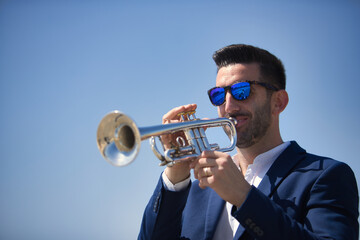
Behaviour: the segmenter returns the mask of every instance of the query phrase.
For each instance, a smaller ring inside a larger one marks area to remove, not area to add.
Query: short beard
[[[242,148],[246,148],[250,147],[259,141],[265,135],[268,130],[271,123],[271,107],[269,99],[267,99],[267,101],[260,107],[256,109],[252,119],[249,123],[247,127],[242,131],[237,131],[237,142],[236,146],[241,149]]]

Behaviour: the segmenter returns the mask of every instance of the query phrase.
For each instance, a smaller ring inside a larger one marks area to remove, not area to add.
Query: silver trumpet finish
[[[183,113],[181,115],[182,122],[157,125],[139,128],[132,119],[120,111],[114,111],[107,114],[101,121],[98,127],[97,134],[97,145],[103,157],[111,164],[115,166],[124,166],[132,162],[136,157],[140,150],[141,140],[150,139],[150,145],[155,155],[161,161],[160,165],[172,166],[176,162],[199,156],[203,150],[215,150],[225,152],[232,151],[236,145],[236,120],[230,118],[203,119],[203,120],[195,118],[195,112]],[[218,144],[209,144],[205,132],[204,128],[210,128],[213,127],[223,127],[225,132],[229,136],[230,142],[230,146],[221,149]],[[183,131],[186,139],[179,137],[176,139],[178,145],[166,150],[161,141],[161,135],[171,134],[179,131]],[[158,150],[155,138],[157,137],[163,146],[163,153]]]

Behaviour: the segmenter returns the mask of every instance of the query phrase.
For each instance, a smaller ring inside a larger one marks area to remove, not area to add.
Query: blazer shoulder
[[[337,171],[354,175],[352,168],[346,163],[329,157],[323,156],[318,155],[310,153],[306,153],[304,156],[303,160],[301,161],[299,165],[305,167],[315,167],[320,170],[327,171]]]
[[[353,173],[352,169],[351,168],[347,163],[334,159],[330,157],[318,155],[317,154],[309,153],[298,145],[295,141],[292,141],[290,146],[284,152],[285,159],[290,157],[299,160],[295,165],[295,168],[308,168],[321,170],[325,170],[329,168],[329,170],[334,169],[338,169],[341,171]]]

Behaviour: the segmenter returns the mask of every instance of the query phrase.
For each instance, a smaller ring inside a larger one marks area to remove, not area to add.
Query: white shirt
[[[284,142],[284,143],[268,151],[257,156],[254,160],[253,164],[249,165],[245,174],[245,180],[251,185],[258,187],[261,181],[271,166],[278,157],[290,144],[290,142]],[[233,239],[236,233],[239,223],[231,214],[232,204],[226,202],[224,209],[222,213],[214,235],[213,240],[218,240]],[[170,181],[166,175],[164,171],[162,176],[165,187],[169,190],[174,191],[179,191],[187,187],[190,181],[190,177],[183,181],[174,185]],[[232,158],[236,160],[236,155]]]

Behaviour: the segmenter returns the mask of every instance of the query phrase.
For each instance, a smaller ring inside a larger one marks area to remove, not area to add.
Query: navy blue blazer
[[[308,153],[295,142],[291,142],[290,146],[280,155],[263,178],[258,188],[252,187],[244,203],[239,209],[233,208],[232,215],[241,223],[233,239],[265,239],[274,240],[287,239],[291,240],[302,239],[330,239],[345,240],[358,239],[359,226],[358,221],[358,191],[354,174],[348,165],[328,158],[313,155]],[[197,180],[190,184],[186,190],[179,192],[167,191],[163,186],[161,177],[145,210],[138,239],[189,239],[193,240],[212,239],[218,222],[225,203],[212,188],[200,189]]]

